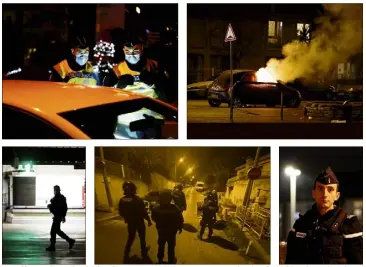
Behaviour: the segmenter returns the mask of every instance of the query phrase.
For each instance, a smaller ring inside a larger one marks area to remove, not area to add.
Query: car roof
[[[256,72],[255,70],[247,69],[233,69],[233,74],[244,72]],[[231,70],[226,70],[221,73],[221,74],[225,73],[229,73],[230,71]]]
[[[108,87],[81,85],[63,83],[38,81],[3,80],[3,103],[27,110],[31,112],[39,111],[51,114],[55,114],[68,111],[73,110],[117,102],[146,98],[144,95],[135,94],[122,90]]]

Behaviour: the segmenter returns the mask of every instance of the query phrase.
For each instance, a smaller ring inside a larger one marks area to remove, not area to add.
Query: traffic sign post
[[[230,120],[233,121],[233,107],[234,103],[233,99],[234,95],[233,88],[233,73],[232,68],[233,70],[232,61],[232,42],[236,40],[236,37],[232,27],[231,24],[229,24],[225,38],[225,42],[230,42],[230,88],[232,91],[231,90],[230,103]]]

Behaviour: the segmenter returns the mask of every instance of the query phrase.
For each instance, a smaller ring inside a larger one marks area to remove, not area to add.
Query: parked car
[[[77,85],[73,84],[49,82],[5,80],[3,84],[3,125],[3,139],[10,139],[142,139],[178,138],[178,112],[177,108],[161,101],[138,94],[124,91],[124,90],[105,87]]]
[[[264,104],[268,107],[273,107],[281,104],[281,92],[283,92],[283,105],[287,107],[298,107],[301,102],[301,95],[299,91],[295,89],[288,87],[281,83],[248,82],[241,81],[237,83],[233,86],[234,93],[234,97],[235,101],[239,101],[239,105],[246,105],[248,104],[253,105]]]
[[[231,74],[230,69],[221,73],[214,81],[210,87],[208,91],[208,103],[213,107],[219,107],[222,103],[226,103],[230,104],[230,78]],[[252,70],[238,69],[234,69],[233,72],[233,84],[243,80],[248,81],[255,81],[255,72],[257,71]]]
[[[218,74],[214,76],[207,81],[198,82],[187,85],[187,97],[190,98],[206,98],[208,93],[208,90],[212,84],[215,79],[217,78],[219,74]]]
[[[148,208],[150,212],[158,203],[159,197],[159,191],[150,191],[143,199],[144,201],[148,203]]]
[[[230,89],[230,71],[223,72],[222,77],[218,77],[210,88],[208,97],[209,103],[212,107],[218,107],[223,103],[227,103],[230,107],[231,103],[231,95],[234,91],[234,104],[237,106],[248,105],[246,104],[255,105],[264,104],[268,107],[272,107],[281,104],[281,91],[284,91],[284,105],[290,107],[297,107],[301,101],[301,95],[299,91],[293,88],[287,86],[281,83],[257,82],[256,71],[252,70],[235,70],[233,73],[233,87]]]

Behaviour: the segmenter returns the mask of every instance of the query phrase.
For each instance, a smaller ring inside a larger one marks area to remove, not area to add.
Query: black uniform
[[[178,207],[181,211],[182,212],[186,210],[187,206],[186,202],[186,198],[184,192],[181,191],[177,189],[176,189],[174,190],[173,190],[172,194],[175,205],[178,206]]]
[[[162,262],[164,257],[165,243],[168,243],[168,263],[172,264],[175,263],[175,254],[176,236],[177,232],[183,230],[183,224],[184,220],[181,212],[175,205],[171,204],[158,204],[152,211],[152,220],[156,223],[156,227],[158,232],[158,253],[157,257],[160,263]]]
[[[125,196],[120,199],[119,206],[119,213],[121,217],[123,217],[128,226],[128,239],[125,248],[125,259],[129,254],[137,232],[139,233],[141,252],[144,257],[147,252],[145,236],[146,234],[146,229],[145,225],[144,220],[151,222],[143,201],[140,197],[134,195],[132,196]]]
[[[200,237],[201,239],[203,235],[206,228],[207,226],[209,229],[208,237],[211,238],[213,233],[213,226],[216,221],[216,214],[218,211],[218,207],[216,203],[213,199],[210,199],[210,200],[206,198],[202,207],[202,218],[200,223],[201,227],[200,232]]]
[[[70,245],[72,248],[72,244],[76,241],[67,236],[61,229],[61,222],[65,219],[67,212],[68,209],[66,199],[62,194],[57,194],[51,199],[50,203],[51,202],[48,206],[50,212],[54,215],[53,220],[53,221],[50,233],[51,237],[50,242],[51,240],[51,247],[54,247],[56,242],[56,234],[67,241]]]
[[[322,216],[318,213],[315,203],[310,211],[308,211],[296,221],[288,236],[286,264],[362,264],[363,260],[362,256],[363,248],[362,226],[356,216],[351,215],[347,215],[343,209],[337,207]]]

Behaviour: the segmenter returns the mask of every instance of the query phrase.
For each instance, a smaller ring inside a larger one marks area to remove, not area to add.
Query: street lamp
[[[293,166],[287,166],[285,170],[285,174],[290,177],[290,222],[291,226],[295,223],[296,203],[296,179],[301,173],[301,171],[292,167]]]
[[[141,10],[137,5],[136,9],[136,13],[139,14],[141,13]]]

